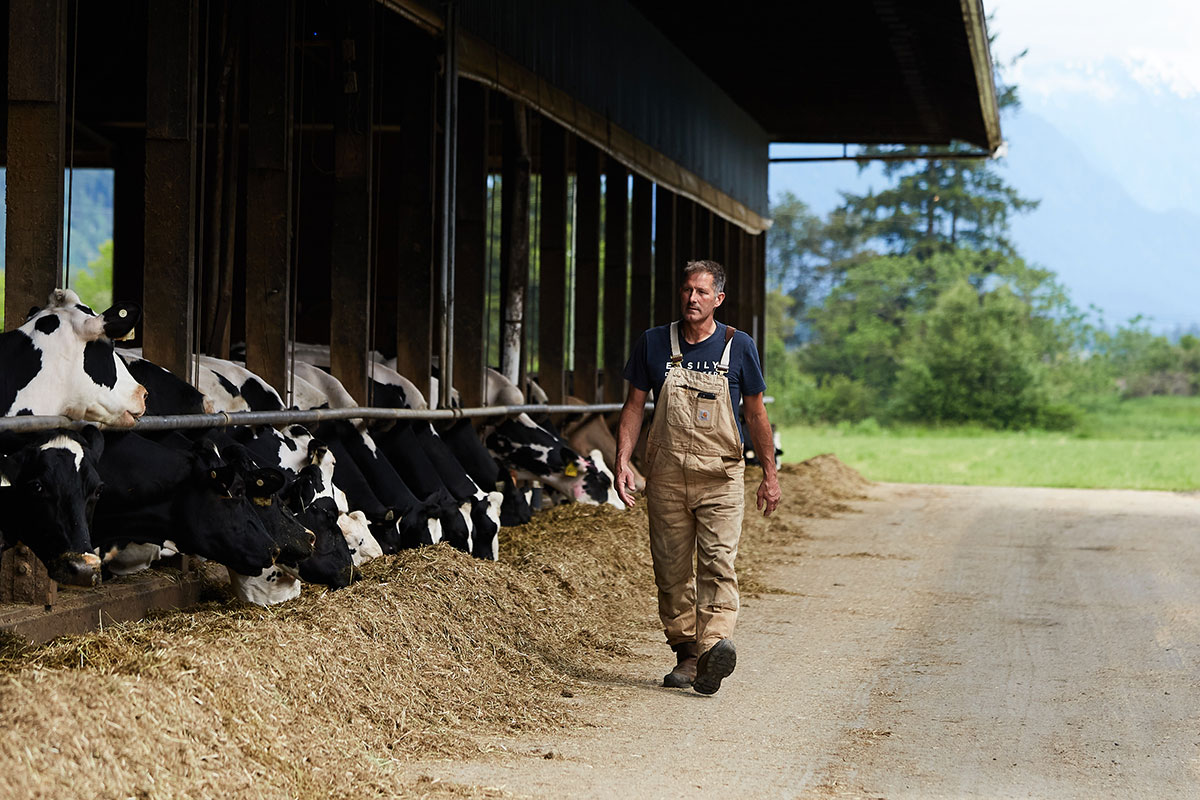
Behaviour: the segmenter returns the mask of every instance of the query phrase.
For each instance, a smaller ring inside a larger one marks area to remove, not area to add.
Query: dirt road
[[[670,653],[651,636],[611,683],[595,683],[563,702],[575,707],[581,728],[552,738],[494,740],[464,760],[414,765],[432,779],[520,797],[670,798],[693,796],[765,798],[1196,797],[1200,788],[1200,497],[1165,493],[881,485],[852,513],[805,523],[806,536],[784,550],[769,579],[783,591],[746,599],[736,637],[740,666],[715,697],[657,687]]]

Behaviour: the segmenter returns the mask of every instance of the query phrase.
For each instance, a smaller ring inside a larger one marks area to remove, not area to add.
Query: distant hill
[[[73,271],[86,268],[87,263],[99,256],[99,246],[113,236],[113,174],[112,170],[92,169],[75,169],[71,196],[72,218],[70,263]],[[3,269],[6,234],[5,226],[0,225],[0,269]],[[0,199],[4,199],[6,209],[6,184],[3,179],[4,170],[0,168]]]
[[[1042,201],[1037,210],[1012,218],[1012,236],[1018,250],[1028,260],[1056,272],[1078,307],[1098,306],[1109,324],[1123,323],[1138,314],[1151,318],[1151,327],[1166,333],[1200,324],[1200,308],[1194,299],[1200,296],[1200,214],[1184,210],[1154,211],[1134,199],[1105,164],[1099,164],[1040,115],[1026,110],[1004,118],[1001,129],[1009,145],[1009,156],[999,163],[1000,171],[1023,196]],[[770,190],[773,196],[790,189],[822,216],[840,203],[839,189],[858,193],[885,185],[877,166],[860,173],[852,162],[772,166]],[[1132,174],[1138,166],[1121,163],[1122,174]],[[1098,152],[1093,144],[1086,150]]]
[[[1013,237],[1024,257],[1056,271],[1078,305],[1093,304],[1104,310],[1108,322],[1122,322],[1140,313],[1153,318],[1153,328],[1166,331],[1193,326],[1200,320],[1196,298],[1200,296],[1200,214],[1183,210],[1153,211],[1138,203],[1118,182],[1040,116],[1025,111],[1007,122],[1004,135],[1012,144],[1004,170],[1012,184],[1027,196],[1042,199],[1040,208],[1013,221]]]

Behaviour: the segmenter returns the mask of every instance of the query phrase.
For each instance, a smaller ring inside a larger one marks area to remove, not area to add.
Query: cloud
[[[1004,76],[1028,94],[1049,95],[1061,92],[1085,93],[1109,101],[1119,94],[1123,82],[1130,78],[1145,88],[1186,98],[1200,94],[1200,55],[1193,40],[1200,29],[1200,4],[1192,0],[1144,0],[1135,4],[1120,0],[1059,0],[1051,4],[1040,0],[985,0],[986,11],[992,14],[991,32],[996,35],[995,54],[1003,64],[1027,47],[1029,53]]]

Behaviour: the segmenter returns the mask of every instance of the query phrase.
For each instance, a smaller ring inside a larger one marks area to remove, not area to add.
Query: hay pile
[[[584,680],[603,677],[617,659],[629,653],[624,641],[658,636],[643,507],[624,513],[605,507],[564,506],[541,514],[528,526],[504,531],[501,563],[480,562],[441,545],[367,564],[363,580],[337,593],[308,588],[300,599],[270,610],[223,601],[29,649],[10,644],[0,658],[0,757],[9,796],[29,798],[94,797],[354,797],[463,794],[418,781],[400,767],[412,755],[466,753],[479,735],[549,729],[570,723],[564,694],[598,690]],[[746,539],[757,563],[764,562],[777,526],[791,530],[792,517],[827,513],[863,490],[835,459],[825,458],[783,470],[785,505],[768,529],[758,515],[748,513]],[[750,504],[759,478],[753,469],[747,477]]]

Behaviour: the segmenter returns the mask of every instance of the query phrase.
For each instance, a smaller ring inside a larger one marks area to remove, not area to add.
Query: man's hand
[[[764,516],[769,516],[780,505],[782,494],[776,475],[772,474],[763,478],[759,485],[757,492],[757,508],[762,511]]]
[[[635,480],[630,465],[630,460],[641,429],[645,403],[649,392],[630,386],[618,423],[618,437],[617,461],[615,477],[618,496],[627,507],[631,508],[635,505],[634,494],[636,490]]]
[[[777,476],[773,436],[764,403],[762,393],[743,396],[743,410],[749,434],[763,471],[763,478],[757,490],[757,507],[765,516],[769,516],[780,504],[782,495]]]
[[[634,476],[633,472],[628,463],[619,466],[616,476],[616,489],[619,497],[628,508],[632,508],[636,503],[635,496],[636,488]]]

